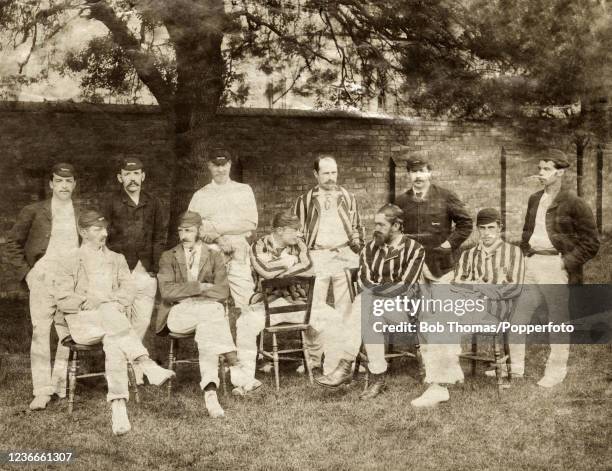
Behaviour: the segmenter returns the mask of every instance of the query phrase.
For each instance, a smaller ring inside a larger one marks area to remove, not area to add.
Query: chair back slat
[[[262,281],[263,300],[266,318],[265,327],[270,327],[270,316],[287,313],[304,311],[303,323],[308,324],[310,320],[315,279],[315,276],[296,276],[292,277],[288,277],[269,279]],[[299,286],[306,291],[306,298],[304,302],[298,302],[290,304],[286,306],[278,306],[270,307],[270,298],[275,291],[285,289],[289,290],[294,289]]]
[[[347,282],[348,289],[351,302],[354,301],[358,293],[358,280],[359,268],[345,268],[344,270]]]

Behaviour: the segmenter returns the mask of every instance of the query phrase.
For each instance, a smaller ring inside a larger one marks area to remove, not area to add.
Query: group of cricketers
[[[29,288],[32,326],[31,367],[34,398],[29,409],[44,410],[54,394],[65,398],[68,349],[61,342],[69,336],[78,344],[103,344],[113,433],[120,436],[131,429],[126,406],[128,398],[128,362],[133,365],[137,383],[161,386],[175,374],[155,363],[142,343],[156,309],[155,333],[195,334],[205,406],[211,418],[225,416],[217,396],[219,355],[223,355],[229,365],[234,396],[247,396],[263,384],[256,379],[257,337],[266,325],[261,281],[272,278],[315,274],[310,326],[305,336],[306,359],[318,384],[333,389],[352,380],[354,360],[364,350],[371,379],[360,397],[371,400],[385,390],[385,334],[369,328],[374,318],[367,306],[374,300],[409,296],[430,299],[452,296],[483,301],[487,310],[462,316],[460,322],[498,322],[505,319],[527,324],[538,307],[545,302],[550,320],[559,323],[570,321],[568,285],[582,282],[582,265],[595,256],[600,246],[593,216],[587,204],[561,183],[569,164],[562,152],[551,149],[534,158],[542,189],[529,197],[520,247],[504,241],[501,214],[496,208],[483,208],[475,215],[478,240],[474,247],[460,251],[473,229],[473,220],[465,205],[454,192],[432,182],[432,164],[421,158],[409,158],[406,165],[413,186],[392,204],[385,204],[375,213],[373,237],[366,241],[356,196],[338,184],[337,160],[330,154],[317,155],[312,168],[317,185],[296,199],[292,209],[272,215],[272,231],[251,243],[259,222],[256,202],[251,186],[231,180],[232,155],[223,149],[209,150],[205,156],[212,181],[194,193],[188,208],[178,220],[179,244],[167,251],[168,218],[158,197],[143,189],[146,173],[140,159],[124,158],[116,175],[121,187],[100,209],[81,209],[71,198],[78,180],[74,166],[64,163],[55,164],[50,173],[51,198],[24,207],[7,238],[6,253]],[[449,399],[448,385],[463,381],[460,338],[437,341],[427,333],[419,334],[427,390],[412,402],[413,407],[430,407]],[[541,386],[549,389],[565,380],[570,338],[562,338],[552,344]],[[515,334],[510,338],[511,376],[524,376],[525,338]],[[268,302],[271,307],[291,304],[304,293],[294,290],[277,291]],[[452,313],[422,311],[420,321],[442,322],[459,319]],[[346,268],[358,268],[359,295],[351,301]],[[235,338],[231,334],[226,301],[230,298],[239,312]],[[273,316],[272,323],[303,322],[302,311]],[[386,323],[406,322],[406,312],[384,312]],[[52,368],[50,341],[53,324],[59,340]],[[331,287],[333,308],[328,302]],[[157,293],[162,297],[155,310]]]

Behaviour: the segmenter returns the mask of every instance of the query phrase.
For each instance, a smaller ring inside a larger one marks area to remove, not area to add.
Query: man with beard
[[[218,401],[217,390],[219,384],[218,371],[219,355],[236,351],[231,334],[229,322],[223,303],[229,295],[229,290],[224,258],[220,252],[212,250],[200,241],[198,235],[203,221],[197,212],[187,211],[180,217],[178,229],[180,244],[170,250],[164,252],[160,261],[158,278],[162,301],[156,320],[156,331],[160,333],[167,329],[172,332],[182,334],[195,333],[195,341],[197,345],[201,378],[200,386],[204,393],[205,406],[211,418],[224,418],[224,411]]]
[[[275,215],[272,225],[273,231],[259,239],[252,245],[251,260],[257,279],[257,290],[248,309],[241,314],[236,326],[236,343],[238,351],[238,368],[231,368],[232,381],[236,387],[232,393],[242,396],[259,387],[261,383],[254,378],[257,352],[256,341],[257,336],[265,326],[265,312],[261,284],[262,280],[276,278],[312,274],[312,261],[305,243],[300,238],[300,221],[290,210]],[[331,343],[338,343],[341,335],[339,330],[342,318],[337,311],[325,304],[313,305],[311,313],[309,334],[311,339],[324,350]],[[285,306],[308,294],[297,289],[293,292],[277,290],[268,301],[270,307]],[[270,316],[271,325],[288,322],[303,323],[304,311]],[[321,374],[319,352],[311,352],[306,345],[309,362],[313,366],[312,371],[315,378]],[[326,368],[338,360],[326,351]]]
[[[501,237],[502,229],[500,212],[493,208],[484,208],[478,212],[476,222],[479,238],[478,245],[463,252],[455,268],[453,281],[444,297],[444,301],[453,301],[455,309],[449,313],[437,312],[432,321],[447,323],[443,334],[423,334],[429,341],[430,337],[444,337],[446,348],[440,352],[439,361],[433,362],[424,361],[426,374],[425,381],[429,386],[425,393],[410,403],[415,407],[430,407],[449,400],[449,392],[445,384],[451,384],[464,378],[459,359],[461,351],[461,334],[451,331],[449,322],[460,322],[467,325],[483,324],[495,326],[501,321],[507,320],[512,313],[523,284],[524,260],[519,247],[503,241]],[[496,373],[492,370],[487,375]]]
[[[418,296],[419,290],[418,282],[421,274],[425,253],[422,245],[402,233],[404,220],[404,214],[397,205],[387,204],[379,209],[374,219],[375,226],[374,239],[361,250],[359,258],[359,283],[364,291],[355,298],[350,315],[344,324],[343,329],[347,336],[344,351],[335,370],[325,376],[316,379],[317,383],[326,387],[335,388],[352,380],[352,363],[358,353],[363,339],[368,359],[368,366],[372,379],[367,389],[361,394],[360,399],[373,399],[385,389],[385,373],[387,369],[384,335],[374,324],[382,319],[370,308],[378,302],[393,301]],[[387,321],[394,323],[408,322],[411,312],[398,309],[385,311],[383,315]],[[367,306],[370,312],[363,312],[362,308]]]
[[[258,222],[258,213],[253,191],[249,185],[233,181],[230,177],[232,158],[228,151],[221,149],[207,150],[207,161],[208,169],[212,176],[212,181],[193,194],[188,210],[199,213],[203,221],[200,231],[201,238],[211,249],[223,252],[227,263],[227,275],[231,294],[236,307],[242,310],[247,308],[254,289],[249,256],[249,244],[247,240],[256,229]]]
[[[134,330],[142,341],[150,324],[157,288],[156,277],[159,259],[165,247],[167,232],[167,217],[159,199],[142,188],[146,175],[142,162],[136,158],[124,158],[116,178],[122,185],[122,189],[111,197],[105,210],[105,216],[109,223],[108,248],[121,254],[126,258],[136,293],[132,307],[128,311],[128,318]],[[137,383],[142,385],[142,371],[137,363],[134,367]]]
[[[517,324],[529,324],[534,313],[544,301],[547,307],[549,319],[559,324],[570,321],[568,284],[582,284],[582,266],[598,253],[599,241],[593,215],[585,201],[563,186],[562,181],[569,164],[562,150],[551,149],[539,155],[538,178],[544,189],[530,195],[522,235],[521,248],[527,258],[524,289],[520,297],[512,321]],[[540,387],[550,388],[561,383],[567,374],[567,363],[569,355],[569,334],[556,334],[550,341],[550,353],[543,378],[537,383]],[[511,334],[512,373],[523,374],[525,357],[525,336],[518,334]]]
[[[174,372],[162,368],[149,358],[148,352],[128,321],[126,314],[131,308],[134,298],[132,279],[127,263],[123,255],[113,252],[106,247],[107,229],[108,224],[103,215],[93,210],[81,211],[78,221],[79,231],[83,241],[81,246],[66,254],[60,262],[54,287],[58,309],[56,323],[66,323],[73,341],[80,344],[91,345],[102,342],[105,354],[105,373],[108,385],[107,401],[112,405],[112,429],[115,436],[127,433],[132,428],[127,415],[126,402],[129,397],[127,361],[139,363],[150,384],[160,386],[174,376]]]
[[[28,205],[20,213],[15,224],[8,234],[6,248],[7,259],[16,267],[19,279],[25,278],[30,291],[29,303],[32,326],[32,335],[30,356],[34,398],[30,405],[31,410],[45,409],[53,394],[57,394],[61,398],[65,397],[68,349],[58,342],[53,371],[51,370],[50,335],[56,307],[56,301],[53,295],[54,274],[59,261],[80,244],[77,228],[78,207],[73,204],[72,195],[76,185],[76,174],[73,166],[66,163],[60,163],[53,166],[50,176],[49,185],[53,193],[50,199]],[[57,323],[55,327],[60,340],[67,335],[65,328]]]
[[[326,304],[330,282],[333,287],[334,307],[344,317],[350,316],[350,301],[344,269],[348,267],[356,267],[358,263],[358,254],[364,243],[364,229],[361,224],[356,198],[344,188],[337,184],[338,171],[335,157],[324,153],[315,159],[313,173],[318,185],[298,198],[293,209],[300,222],[301,230],[312,258],[316,280],[313,305],[321,307]],[[320,365],[323,347],[307,335],[308,348],[316,362]]]

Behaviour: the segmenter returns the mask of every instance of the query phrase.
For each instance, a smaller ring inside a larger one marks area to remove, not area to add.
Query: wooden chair
[[[196,357],[192,358],[177,359],[181,339],[182,340],[190,340],[195,341],[195,331],[193,332],[184,334],[169,332],[168,337],[170,341],[168,356],[168,368],[176,372],[176,366],[180,364],[193,364],[198,365],[200,360]],[[226,375],[224,358],[221,354],[219,357],[219,366],[220,372],[222,393],[227,395],[226,384]],[[167,389],[168,399],[170,399],[173,385],[173,378],[168,381]]]
[[[420,382],[424,377],[424,369],[423,362],[420,350],[420,345],[418,337],[418,329],[414,337],[414,342],[415,352],[413,353],[408,351],[394,352],[387,333],[384,334],[385,340],[385,359],[389,362],[398,358],[413,358],[417,361],[419,370],[418,374]],[[359,293],[358,286],[358,278],[359,268],[345,268],[345,271],[351,304]],[[354,372],[354,379],[356,379],[362,362],[367,364],[368,360],[364,345],[363,342],[356,358]],[[366,388],[369,380],[369,371],[366,367],[365,380]],[[413,316],[413,321],[418,328],[418,321],[417,316]]]
[[[103,346],[102,341],[92,345],[77,344],[70,335],[62,340],[62,345],[69,348],[68,368],[67,375],[68,413],[73,413],[75,395],[77,380],[85,378],[98,377],[105,376],[105,372],[91,372],[79,374],[79,366],[80,356],[87,353],[103,351]],[[136,404],[140,402],[139,392],[132,363],[128,362],[128,373],[129,383],[132,387]]]
[[[298,276],[294,277],[276,278],[262,281],[263,300],[265,312],[265,328],[261,331],[258,352],[259,356],[273,361],[276,391],[280,391],[279,360],[286,360],[295,361],[295,357],[286,354],[302,353],[304,366],[311,384],[314,382],[307,350],[304,346],[305,342],[305,331],[309,328],[315,279],[315,276]],[[306,290],[306,299],[302,302],[296,302],[285,306],[271,307],[269,303],[272,293],[277,290],[290,290],[295,289],[297,285]],[[295,333],[300,332],[300,347],[279,350],[277,334]],[[304,316],[301,323],[292,323],[284,322],[271,326],[271,316],[293,312],[303,312]],[[266,334],[270,334],[272,338],[272,352],[264,349],[264,339]]]
[[[473,376],[476,374],[477,362],[483,362],[495,366],[498,396],[501,394],[502,389],[509,387],[512,378],[510,353],[508,339],[508,332],[505,331],[499,334],[497,333],[474,333],[471,337],[471,352],[463,353],[459,355],[462,358],[469,360],[471,364],[471,373]],[[478,351],[478,337],[488,338],[491,339],[493,350],[493,355],[484,355]],[[505,363],[508,375],[508,383],[504,384],[502,376],[502,368]]]

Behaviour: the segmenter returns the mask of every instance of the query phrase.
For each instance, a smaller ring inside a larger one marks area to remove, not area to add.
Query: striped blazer
[[[294,214],[300,219],[301,229],[305,239],[307,247],[312,250],[315,246],[318,233],[321,209],[318,197],[319,193],[318,185],[306,193],[298,197],[293,209]],[[342,222],[344,230],[347,236],[347,242],[356,253],[364,246],[364,228],[361,223],[356,200],[354,195],[350,193],[344,188],[339,186],[338,188],[339,192],[337,204],[339,216]]]
[[[422,245],[404,234],[400,243],[397,247],[383,246],[376,245],[374,240],[368,243],[361,251],[359,262],[359,284],[362,289],[368,289],[378,296],[393,297],[404,294],[409,295],[416,295],[418,291],[418,283],[420,278],[425,255],[425,251]]]
[[[476,247],[463,251],[455,268],[453,283],[460,283],[498,285],[498,288],[493,291],[487,290],[487,311],[499,319],[504,320],[511,315],[523,285],[525,268],[524,257],[520,247],[503,241],[494,251],[487,253],[480,242]]]

